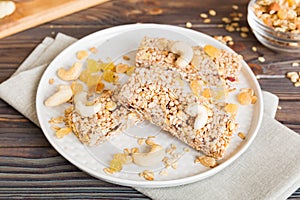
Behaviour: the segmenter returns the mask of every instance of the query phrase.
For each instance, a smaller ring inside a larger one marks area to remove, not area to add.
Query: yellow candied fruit
[[[120,154],[114,154],[113,159],[111,160],[109,168],[114,172],[118,172],[122,170],[123,166],[123,165],[127,163],[127,160],[128,156],[124,154],[118,153]]]
[[[130,76],[134,73],[135,67],[136,66],[130,66],[126,72],[127,75]]]
[[[115,67],[116,68],[114,64],[115,63],[109,62],[111,63],[100,63],[99,65],[101,70],[105,72],[106,71],[115,71]]]
[[[73,92],[73,94],[76,94],[82,91],[83,91],[83,85],[82,84],[77,82],[78,81],[74,81],[73,83],[72,81],[71,88]]]
[[[225,111],[233,115],[236,115],[238,110],[238,105],[236,104],[230,104],[232,103],[228,104],[225,106]]]
[[[202,96],[206,98],[211,98],[210,88],[209,90],[209,88],[205,88],[203,92],[202,91]]]
[[[195,81],[191,81],[190,86],[190,87],[192,91],[195,96],[199,97],[199,95],[202,89],[202,87],[199,81],[193,80]]]
[[[237,97],[240,104],[243,105],[247,105],[251,104],[252,100],[252,96],[250,92],[241,92]]]
[[[76,55],[77,59],[82,60],[88,57],[88,51],[84,50],[80,50],[82,51],[78,51]]]
[[[87,62],[87,70],[91,72],[91,73],[98,72],[99,72],[101,68],[100,69],[100,65],[96,60],[92,59],[88,59]]]
[[[92,72],[91,72],[87,69],[86,69],[82,71],[79,77],[79,81],[80,79],[81,81],[86,83],[89,78],[90,77]]]
[[[104,71],[103,74],[103,79],[106,81],[111,83],[117,81],[118,79],[118,78],[117,74],[112,71],[108,70],[106,71]]]
[[[86,83],[88,87],[96,86],[101,80],[101,76],[97,75],[91,75],[89,76],[88,77],[88,81],[87,79]]]
[[[55,135],[56,135],[56,137],[60,139],[64,137],[66,135],[70,133],[71,133],[72,129],[68,127],[64,127],[66,128],[62,128],[57,131]]]
[[[211,45],[205,45],[204,48],[204,52],[211,57],[214,58],[220,55],[221,52],[220,49],[217,48]]]

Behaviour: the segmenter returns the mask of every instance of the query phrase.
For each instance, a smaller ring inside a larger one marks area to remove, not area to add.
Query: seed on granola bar
[[[204,52],[211,57],[214,58],[220,55],[220,53],[221,53],[219,49],[211,45],[205,45],[204,48]]]
[[[105,108],[110,111],[114,111],[117,107],[117,104],[114,102],[112,101],[110,101],[106,103]]]

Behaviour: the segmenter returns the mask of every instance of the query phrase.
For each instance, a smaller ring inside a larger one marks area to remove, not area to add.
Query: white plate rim
[[[198,181],[211,176],[219,172],[228,166],[246,151],[246,150],[251,144],[256,136],[261,124],[263,115],[263,105],[262,92],[259,84],[255,76],[250,68],[244,60],[243,63],[243,67],[247,72],[253,82],[258,100],[259,104],[258,109],[259,117],[255,119],[256,126],[252,132],[252,137],[244,143],[237,153],[236,153],[222,164],[205,172],[192,176],[178,179],[174,180],[154,181],[144,181],[126,180],[116,177],[111,176],[106,174],[96,174],[90,169],[85,167],[84,164],[77,162],[69,155],[63,151],[55,141],[46,132],[46,128],[44,123],[40,123],[40,125],[45,136],[49,142],[55,149],[61,155],[70,162],[78,168],[96,178],[112,183],[126,186],[141,187],[155,188],[160,187],[168,187],[182,185]],[[123,31],[147,28],[157,28],[176,31],[180,33],[188,32],[196,34],[200,37],[205,38],[209,40],[216,40],[209,36],[200,32],[189,29],[184,28],[171,25],[153,24],[130,24],[126,25],[122,25],[98,31],[82,38],[71,45],[65,49],[57,56],[53,60],[45,71],[40,81],[40,84],[46,76],[44,76],[51,67],[51,63],[58,59],[71,49],[75,47],[79,44],[89,40],[100,34],[111,34],[110,36],[121,33]],[[37,115],[40,122],[41,109],[37,103],[43,101],[40,96],[36,95],[36,105]],[[234,52],[233,50],[217,41],[213,41],[218,43],[222,48],[232,52]],[[42,90],[41,84],[38,85],[37,94]]]

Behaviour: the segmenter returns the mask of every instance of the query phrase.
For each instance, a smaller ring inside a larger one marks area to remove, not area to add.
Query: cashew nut
[[[12,1],[0,1],[0,19],[5,17],[6,16],[10,15],[15,11],[16,7],[14,2]]]
[[[186,43],[179,41],[173,42],[170,46],[169,50],[173,53],[180,55],[180,56],[176,61],[176,65],[180,67],[184,67],[188,65],[191,61],[193,57],[194,52],[193,51],[192,47]]]
[[[60,68],[57,72],[57,74],[59,78],[66,81],[75,80],[79,77],[82,69],[82,63],[78,62],[75,62],[72,67],[67,70],[63,68]]]
[[[85,92],[78,92],[74,97],[75,110],[82,116],[84,117],[88,117],[93,115],[97,113],[101,108],[101,103],[99,103],[89,106],[86,105],[87,97],[87,93]]]
[[[200,105],[197,103],[192,103],[194,104],[190,104],[185,110],[186,113],[193,117],[196,117],[201,109],[201,105]]]
[[[46,106],[51,107],[59,105],[64,103],[71,99],[72,95],[73,97],[73,92],[70,86],[71,85],[59,85],[56,93],[55,93],[47,99],[44,103]]]
[[[199,105],[199,107],[197,107],[198,113],[195,120],[194,125],[194,129],[198,130],[199,129],[203,128],[207,122],[208,118],[208,113],[206,107],[204,106]]]
[[[150,147],[150,151],[146,153],[134,153],[132,154],[133,162],[138,165],[143,166],[153,166],[160,162],[163,159],[164,155],[163,147],[159,145],[155,144],[152,144]]]

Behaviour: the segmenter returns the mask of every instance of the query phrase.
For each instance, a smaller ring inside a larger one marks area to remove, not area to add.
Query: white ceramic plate
[[[150,123],[145,122],[135,127],[116,137],[110,141],[94,147],[88,147],[80,143],[78,139],[72,134],[70,134],[61,139],[57,139],[48,122],[51,117],[63,115],[64,105],[53,108],[45,107],[43,103],[46,98],[55,91],[56,85],[64,82],[58,79],[56,75],[57,69],[63,66],[71,66],[76,60],[75,53],[80,50],[86,50],[92,47],[98,47],[98,53],[90,57],[97,59],[101,58],[105,60],[108,57],[116,63],[121,60],[122,56],[126,54],[132,58],[129,62],[134,62],[134,52],[138,47],[139,43],[144,36],[159,37],[164,37],[169,39],[185,41],[192,45],[202,45],[209,44],[231,51],[231,49],[212,38],[204,34],[188,29],[168,25],[146,24],[135,24],[115,27],[103,30],[92,34],[76,42],[67,48],[54,59],[45,72],[40,82],[37,93],[36,104],[37,112],[40,124],[45,135],[54,148],[64,157],[79,168],[93,176],[112,183],[129,186],[146,187],[162,187],[175,186],[195,182],[215,174],[226,167],[239,157],[249,146],[253,140],[261,123],[263,106],[262,96],[260,87],[256,79],[248,65],[244,62],[239,78],[240,82],[238,88],[248,87],[253,88],[258,98],[257,104],[246,106],[240,106],[238,113],[237,120],[240,126],[238,130],[246,133],[246,140],[241,140],[236,134],[232,139],[225,157],[217,167],[210,169],[198,164],[194,164],[194,157],[200,153],[193,150],[187,153],[183,151],[186,145],[171,136]],[[110,175],[103,172],[103,168],[107,167],[114,153],[121,153],[123,148],[138,147],[136,136],[139,137],[146,137],[151,135],[156,135],[155,141],[165,147],[169,147],[171,143],[177,147],[176,152],[182,153],[182,157],[178,161],[177,169],[167,169],[169,176],[162,176],[158,174],[163,168],[163,164],[151,167],[140,167],[133,164],[125,165],[121,172]],[[147,181],[137,174],[146,169],[156,172],[154,181]],[[237,103],[235,97],[238,91],[231,93],[228,102]],[[48,80],[55,77],[55,84],[49,85]]]

